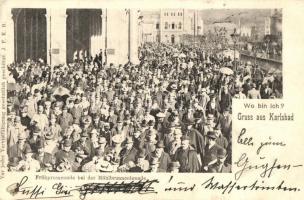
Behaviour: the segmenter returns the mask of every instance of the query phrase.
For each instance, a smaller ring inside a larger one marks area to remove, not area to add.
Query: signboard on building
[[[60,50],[58,49],[52,49],[51,53],[52,51],[52,54],[59,54],[60,52]]]
[[[114,55],[115,53],[115,49],[107,49],[107,54],[110,55]]]

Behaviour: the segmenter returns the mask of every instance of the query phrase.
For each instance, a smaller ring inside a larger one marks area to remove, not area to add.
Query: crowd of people
[[[140,64],[129,63],[122,65],[106,64],[102,62],[102,54],[94,58],[76,59],[72,64],[49,67],[42,59],[36,62],[31,60],[21,63],[15,63],[8,66],[9,77],[8,84],[8,113],[7,150],[9,161],[8,167],[10,171],[41,171],[106,172],[211,172],[220,173],[231,172],[232,138],[232,98],[280,98],[281,90],[281,83],[275,74],[265,73],[257,66],[252,66],[249,62],[243,65],[240,61],[237,69],[233,69],[233,61],[229,58],[221,58],[196,47],[159,44],[146,44],[139,49]]]

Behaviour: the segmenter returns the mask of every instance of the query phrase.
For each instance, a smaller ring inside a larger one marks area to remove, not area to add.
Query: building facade
[[[140,35],[140,36],[142,43],[149,42],[160,42],[160,14],[159,10],[153,10],[149,11],[142,11],[142,35]]]
[[[48,64],[55,65],[68,63],[73,61],[75,52],[82,52],[84,56],[91,56],[93,57],[103,51],[104,59],[107,63],[124,64],[129,61],[135,64],[139,62],[138,57],[138,48],[139,44],[138,37],[138,14],[137,10],[128,9],[124,10],[94,9],[76,9],[62,8],[58,9],[52,8],[39,9],[25,8],[14,8],[10,9],[4,9],[2,13],[6,23],[5,27],[7,35],[6,40],[6,48],[8,52],[7,62],[21,62],[30,59],[37,60],[40,58],[44,59]]]
[[[271,10],[271,14],[270,16],[265,18],[265,35],[273,35],[279,37],[283,36],[282,35],[282,12],[281,10],[273,9],[275,10]]]
[[[198,12],[194,10],[178,9],[159,9],[161,10],[145,11],[142,12],[143,20],[143,29],[142,42],[158,42],[170,44],[177,44],[182,43],[185,35],[193,35],[197,36],[199,35],[203,35],[204,30],[203,29],[204,25],[203,20],[199,17]]]
[[[168,43],[175,44],[180,43],[182,35],[184,34],[184,28],[185,22],[184,24],[185,14],[184,9],[162,9],[160,12],[160,41],[163,43]]]

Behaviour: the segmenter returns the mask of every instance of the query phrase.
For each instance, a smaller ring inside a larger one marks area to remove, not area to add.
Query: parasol
[[[60,86],[59,87],[54,89],[53,95],[56,99],[57,100],[67,101],[65,100],[70,96],[70,92],[67,88]]]
[[[60,86],[56,88],[55,88],[53,92],[54,97],[56,95],[62,96],[66,95],[70,95],[70,92],[67,88]]]
[[[225,67],[221,67],[223,68],[220,68],[219,72],[223,74],[230,75],[232,75],[234,73],[233,70],[229,69],[231,68]]]

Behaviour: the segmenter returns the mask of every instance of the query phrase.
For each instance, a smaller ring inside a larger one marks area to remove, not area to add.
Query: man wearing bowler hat
[[[225,135],[226,139],[229,139],[230,134],[231,136],[232,126],[232,117],[230,113],[230,108],[226,108],[222,114],[220,116],[218,121],[218,125],[216,126],[219,126],[224,137]]]
[[[63,148],[56,153],[55,154],[56,163],[57,165],[61,163],[62,163],[62,161],[66,160],[70,162],[71,163],[73,163],[75,160],[75,153],[71,150],[72,142],[70,139],[65,139],[63,142],[62,147]]]
[[[43,141],[45,140],[41,133],[42,132],[40,128],[36,126],[32,132],[32,134],[30,138],[28,140],[29,145],[30,145],[32,150],[35,152],[37,152],[37,146],[36,146],[38,141]]]
[[[217,156],[218,149],[222,149],[216,142],[217,137],[215,132],[213,131],[209,131],[207,134],[207,144],[205,148],[205,153],[203,157],[203,166],[207,166],[211,164],[209,163],[215,161],[212,158],[213,154],[215,156]]]
[[[138,152],[136,148],[133,145],[133,139],[131,137],[127,137],[125,141],[125,147],[121,150],[120,155],[120,165],[123,165],[129,162],[130,161],[136,162],[134,161],[136,161],[136,157]]]
[[[62,113],[59,117],[59,124],[62,129],[62,132],[66,132],[65,131],[69,126],[73,124],[73,118],[72,113],[71,115],[68,111],[68,108],[69,107],[65,106],[64,105]]]
[[[42,169],[46,168],[51,169],[52,165],[52,154],[45,152],[44,149],[45,145],[43,141],[38,141],[37,144],[37,151],[33,156],[34,159],[38,160]]]
[[[145,159],[146,157],[146,153],[144,149],[140,149],[136,157],[136,161],[135,166],[131,167],[129,170],[129,172],[145,172],[149,170],[149,161]]]
[[[182,172],[199,172],[201,167],[198,158],[197,153],[190,145],[190,140],[189,136],[185,135],[184,135],[181,140],[182,140],[182,145],[176,152],[173,159],[176,161],[178,161],[180,163],[180,167],[179,171]]]
[[[72,146],[72,150],[75,151],[78,147],[82,148],[85,154],[88,158],[92,158],[94,155],[94,151],[95,153],[92,141],[88,139],[89,135],[88,135],[87,131],[83,131],[81,134],[81,135],[80,139],[74,142]]]
[[[169,164],[171,163],[171,159],[169,155],[169,154],[164,151],[164,144],[162,140],[159,140],[156,145],[156,149],[151,160],[150,160],[152,163],[152,159],[156,158],[158,162],[158,170],[156,171],[163,172],[168,172],[169,170]]]
[[[195,149],[197,153],[201,155],[204,154],[205,142],[204,136],[198,131],[197,130],[193,128],[194,122],[194,120],[190,118],[187,118],[184,123],[186,128],[185,133],[185,135],[189,136],[190,140],[190,145]]]
[[[95,147],[95,151],[94,155],[96,155],[97,151],[102,152],[102,156],[105,156],[110,151],[109,147],[107,143],[107,141],[105,137],[99,137],[98,140],[98,145],[99,145],[96,149]]]
[[[208,172],[225,173],[231,173],[231,165],[225,162],[225,161],[227,157],[227,153],[225,149],[221,148],[222,149],[218,149],[217,154],[217,162],[209,166],[208,167]]]

